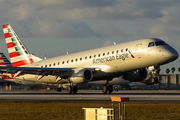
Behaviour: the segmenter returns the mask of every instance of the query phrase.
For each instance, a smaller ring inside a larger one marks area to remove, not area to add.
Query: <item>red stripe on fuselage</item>
[[[3,30],[4,29],[7,28],[6,24],[4,25],[2,25]]]
[[[7,48],[9,48],[14,47],[14,46],[13,42],[9,42],[8,44],[7,42]]]
[[[12,58],[18,56],[16,50],[15,52],[9,53],[10,58]]]
[[[28,61],[27,60],[23,60],[11,63],[12,67],[16,67],[21,66],[32,63],[33,63],[33,60],[31,59],[29,59],[30,63],[28,63]]]

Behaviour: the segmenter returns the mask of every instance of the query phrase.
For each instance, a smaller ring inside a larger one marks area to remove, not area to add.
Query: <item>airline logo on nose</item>
[[[131,57],[134,58],[135,58],[131,52],[130,51],[129,49],[128,51],[130,55],[131,53]]]

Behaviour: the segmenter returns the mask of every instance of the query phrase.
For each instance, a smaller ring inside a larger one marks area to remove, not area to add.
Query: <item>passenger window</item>
[[[103,56],[105,56],[105,53],[103,53]]]
[[[55,67],[55,62],[54,65]]]
[[[69,60],[67,60],[67,63],[69,63]]]
[[[97,56],[100,57],[100,54]]]
[[[47,65],[45,65],[45,68],[47,68]]]
[[[64,61],[61,63],[64,64]]]
[[[40,67],[43,68],[43,66]]]
[[[112,51],[112,54],[114,54],[114,51]]]
[[[76,59],[76,63],[78,61],[77,57]]]
[[[154,42],[150,42],[152,43],[149,43],[148,47],[150,47],[154,46]]]
[[[89,56],[89,58],[90,60],[92,56]]]
[[[60,63],[61,62],[58,62],[58,66]]]
[[[73,62],[73,59],[70,61]]]
[[[80,58],[80,62],[82,59],[83,58]]]
[[[109,52],[106,54],[109,55]]]
[[[118,55],[119,51],[119,50],[117,50],[116,52]]]
[[[94,58],[96,58],[96,55],[94,55]]]
[[[128,51],[128,48],[126,48],[126,51]]]
[[[85,57],[85,60],[87,60],[87,57]]]
[[[121,52],[123,52],[123,49],[121,49]]]
[[[49,64],[49,67],[51,67],[51,64]]]

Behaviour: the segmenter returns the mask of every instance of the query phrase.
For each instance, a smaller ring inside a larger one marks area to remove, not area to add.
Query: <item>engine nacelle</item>
[[[146,79],[148,74],[146,69],[143,69],[139,70],[126,73],[123,77],[123,79],[128,80],[132,82],[134,82],[141,81]]]
[[[93,74],[91,70],[86,68],[84,69],[75,69],[74,72],[69,79],[71,82],[77,84],[91,81],[93,77]]]

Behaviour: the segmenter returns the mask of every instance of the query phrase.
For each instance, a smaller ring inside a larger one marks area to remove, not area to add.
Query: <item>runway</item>
[[[164,103],[180,103],[180,91],[178,90],[165,90],[161,91],[153,90],[124,90],[116,92],[115,91],[111,94],[104,94],[100,91],[102,90],[79,90],[77,94],[66,94],[65,90],[61,91],[63,92],[49,91],[0,91],[0,101],[13,101],[32,102],[111,102],[110,96],[119,97],[129,97],[130,101],[128,102],[141,102]]]

